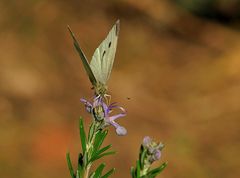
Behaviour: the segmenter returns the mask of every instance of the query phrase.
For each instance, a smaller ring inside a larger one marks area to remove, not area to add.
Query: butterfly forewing
[[[119,33],[120,25],[119,19],[115,24],[111,30],[108,34],[106,38],[99,46],[95,51],[91,61],[90,64],[90,66],[97,80],[104,84],[106,84],[106,83],[110,76],[114,60],[116,51],[118,37]]]
[[[80,47],[80,46],[76,38],[75,37],[74,33],[72,32],[69,26],[68,25],[68,29],[73,39],[74,44],[75,48],[77,51],[82,61],[84,67],[93,86],[97,86],[96,85],[97,82],[93,72],[91,69],[91,68],[85,55]]]

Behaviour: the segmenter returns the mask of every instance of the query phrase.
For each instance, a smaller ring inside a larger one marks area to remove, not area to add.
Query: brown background
[[[70,25],[89,59],[98,45],[102,41],[118,17],[121,21],[120,37],[115,61],[109,85],[112,99],[127,109],[128,115],[118,121],[128,129],[128,135],[124,137],[117,137],[112,127],[105,144],[112,143],[114,149],[118,152],[116,156],[110,156],[104,160],[109,168],[116,167],[116,172],[113,177],[119,178],[130,177],[129,171],[138,156],[138,149],[143,137],[148,135],[166,144],[161,161],[168,161],[169,165],[160,177],[171,178],[234,178],[239,177],[239,152],[240,82],[240,39],[238,13],[238,1],[215,1],[215,6],[210,6],[210,16],[204,11],[209,9],[208,4],[199,4],[200,1],[182,1],[152,0],[145,1],[133,0],[106,1],[82,0],[72,0],[68,1],[58,0],[31,0],[17,1],[1,0],[0,5],[0,178],[51,178],[70,177],[65,158],[66,151],[70,151],[75,163],[80,149],[78,130],[78,119],[80,115],[84,116],[86,125],[90,120],[90,116],[86,114],[83,105],[78,101],[82,97],[91,98],[92,94],[90,83],[84,71],[80,60],[73,47],[71,38],[66,27]]]

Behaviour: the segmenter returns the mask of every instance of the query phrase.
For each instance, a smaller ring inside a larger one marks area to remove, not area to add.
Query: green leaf
[[[102,178],[107,178],[112,174],[114,173],[115,169],[116,168],[112,168],[111,170],[106,173],[106,174],[101,177]]]
[[[106,146],[95,153],[93,156],[96,156],[101,154],[107,150],[112,147],[112,145],[108,145]]]
[[[95,130],[95,126],[96,127],[94,120],[90,126],[88,136],[88,142],[91,143]]]
[[[137,172],[136,170],[137,174],[137,178],[140,178],[140,161],[138,159],[137,164]]]
[[[89,177],[90,178],[94,178],[95,172],[92,172]]]
[[[115,154],[117,152],[113,151],[112,151],[105,153],[95,156],[92,157],[89,162],[90,163],[101,158],[102,157],[109,155]]]
[[[144,165],[145,156],[146,156],[147,151],[141,144],[139,158],[140,168],[143,169]]]
[[[83,156],[83,162],[85,170],[86,168],[90,162],[88,160],[88,154],[90,153],[86,152],[85,153]]]
[[[94,178],[100,178],[103,170],[105,166],[105,164],[103,163],[99,165],[95,172]]]
[[[75,37],[74,33],[72,32],[69,26],[68,25],[68,29],[73,39],[74,44],[75,48],[77,51],[80,57],[84,67],[93,86],[96,86],[97,82],[97,81],[92,71],[88,61],[85,55],[80,47],[80,46],[76,38]]]
[[[80,117],[79,127],[80,131],[80,135],[82,148],[83,153],[85,156],[86,148],[86,136],[84,128],[83,119],[84,118]]]
[[[160,166],[148,172],[147,175],[150,177],[154,177],[159,174],[166,168],[167,164],[167,162],[164,163]]]
[[[136,174],[134,167],[131,167],[131,172],[132,178],[136,178],[135,172]]]
[[[96,135],[93,148],[94,148],[94,149],[93,153],[97,152],[101,146],[105,138],[108,133],[108,131],[106,130],[102,131],[98,131]]]
[[[66,154],[66,158],[67,160],[68,166],[70,173],[71,177],[74,178],[75,178],[75,176],[73,168],[70,157],[70,153],[69,152]]]
[[[80,175],[78,170],[77,169],[76,178],[80,178]]]

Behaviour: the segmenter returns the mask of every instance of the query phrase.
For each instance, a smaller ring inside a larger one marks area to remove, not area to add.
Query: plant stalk
[[[88,167],[87,165],[87,168],[85,172],[84,173],[84,178],[88,178],[89,173],[91,166],[90,164]]]

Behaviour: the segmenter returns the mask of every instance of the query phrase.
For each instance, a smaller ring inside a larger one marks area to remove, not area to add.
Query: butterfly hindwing
[[[120,21],[118,20],[112,28],[105,39],[104,40],[95,51],[91,61],[90,64],[92,71],[97,80],[104,84],[106,84],[106,83],[110,76],[114,60],[116,51],[118,37],[119,33],[120,25]]]

